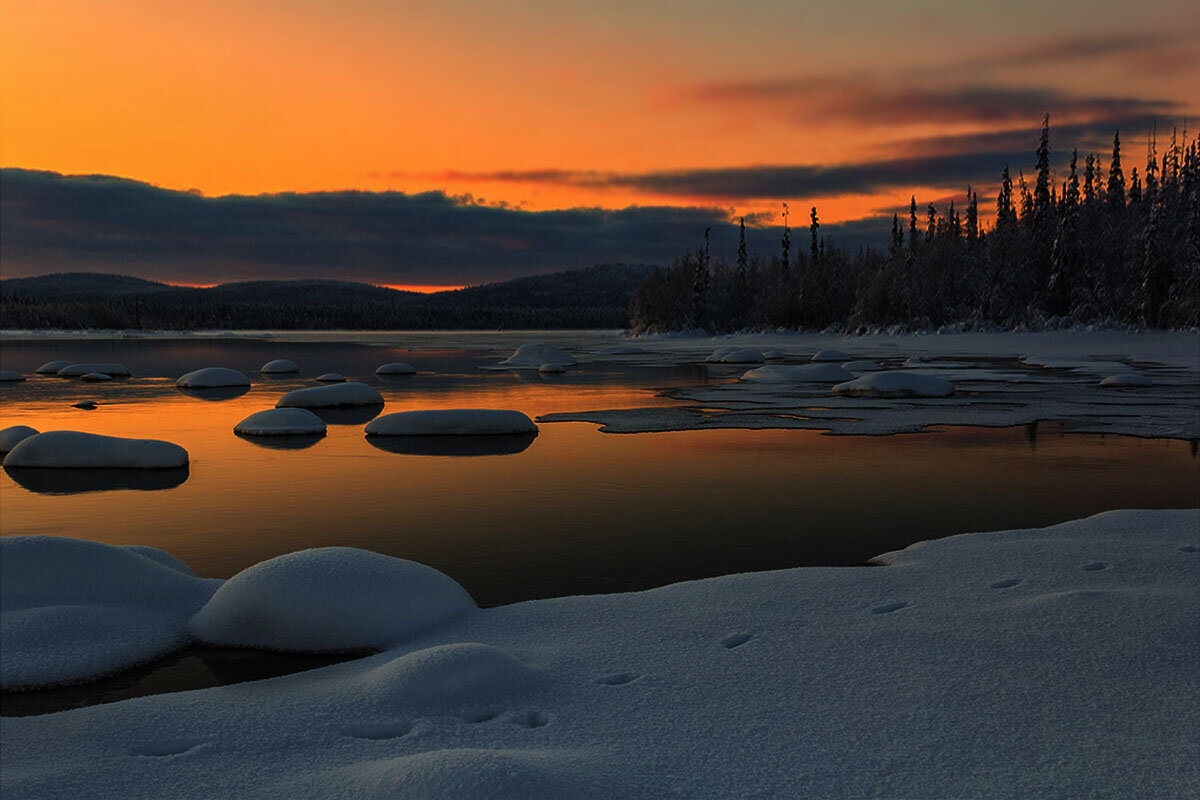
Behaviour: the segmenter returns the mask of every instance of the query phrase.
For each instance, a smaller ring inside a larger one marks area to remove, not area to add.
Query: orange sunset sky
[[[1051,112],[1059,161],[1074,143],[1103,152],[1117,126],[1139,161],[1150,120],[1159,120],[1160,132],[1200,110],[1200,5],[1193,2],[1011,2],[1007,3],[869,2],[388,2],[377,0],[231,0],[136,2],[129,0],[2,0],[0,27],[0,164],[7,168],[116,176],[207,196],[352,190],[470,194],[479,202],[530,211],[639,206],[705,207],[774,224],[781,200],[803,211],[815,203],[828,223],[889,214],[916,192],[921,203],[960,195],[973,177],[996,176],[1008,157],[1031,160],[1042,113]],[[419,282],[456,285],[455,275],[426,275]],[[14,249],[8,269],[28,270]],[[876,164],[885,177],[863,178]]]

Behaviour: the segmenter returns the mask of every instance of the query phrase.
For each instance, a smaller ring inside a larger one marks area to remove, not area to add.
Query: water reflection
[[[4,471],[20,486],[31,492],[56,495],[85,493],[118,490],[154,491],[174,488],[183,484],[189,477],[189,470],[187,466],[173,469],[108,469],[4,467]]]
[[[308,409],[329,425],[364,425],[372,420],[381,413],[384,407],[383,405],[361,407],[341,408],[318,408]]]
[[[194,388],[176,387],[177,391],[181,394],[194,399],[209,401],[219,401],[230,400],[241,396],[250,391],[250,385],[244,386],[217,387],[200,389]]]
[[[253,436],[235,432],[236,437],[259,447],[274,450],[302,450],[310,448],[325,438],[325,434],[305,434],[257,436]]]
[[[397,454],[427,456],[468,456],[510,455],[523,452],[530,447],[538,434],[526,434],[470,436],[367,436],[366,441],[378,449]]]

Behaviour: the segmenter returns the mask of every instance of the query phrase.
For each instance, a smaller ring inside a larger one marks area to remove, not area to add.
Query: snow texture
[[[832,390],[834,394],[852,397],[895,398],[926,397],[945,397],[954,394],[954,387],[950,382],[936,376],[905,371],[886,371],[874,373],[834,386]]]
[[[40,432],[31,427],[22,425],[15,425],[0,430],[0,454],[4,454],[12,450],[17,444],[25,439],[37,434]]]
[[[0,370],[0,382],[17,382],[26,380],[26,378],[19,372],[7,370]]]
[[[826,349],[816,352],[811,358],[811,362],[843,362],[850,361],[853,357],[845,352],[834,349]]]
[[[366,425],[365,432],[368,436],[402,436],[447,435],[457,436],[526,434],[537,433],[537,427],[527,415],[514,410],[474,409],[440,409],[399,412],[380,416]]]
[[[294,362],[284,359],[275,359],[264,364],[260,369],[260,373],[271,374],[281,374],[294,373],[299,371],[299,367]]]
[[[54,360],[44,363],[34,371],[38,374],[56,374],[61,370],[75,363],[67,360]]]
[[[253,413],[238,423],[234,429],[235,433],[250,436],[280,436],[325,434],[327,424],[318,416],[305,408],[274,408]]]
[[[749,370],[740,377],[742,381],[784,382],[840,383],[852,380],[855,376],[840,366],[830,363],[815,363],[802,365],[767,365]]]
[[[330,547],[305,550],[281,556],[248,568],[226,581],[192,620],[191,631],[196,638],[212,644],[312,652],[386,648],[476,607],[467,592],[448,576],[422,564],[352,548]]]
[[[317,376],[315,380],[327,383],[337,383],[346,381],[346,377],[339,373],[329,372]]]
[[[176,385],[184,388],[199,389],[250,386],[250,381],[247,376],[237,370],[221,367],[209,367],[190,372],[177,379]]]
[[[158,440],[123,438],[72,431],[49,431],[26,438],[15,446],[4,458],[4,467],[63,468],[164,469],[184,467],[188,462],[188,453],[184,448],[172,443]]]
[[[418,371],[412,365],[402,362],[393,362],[379,366],[374,372],[378,375],[405,375],[414,374]]]
[[[308,797],[391,798],[696,798],[887,797],[1174,798],[1200,795],[1200,687],[1195,679],[1200,647],[1195,596],[1200,576],[1200,513],[1193,511],[1116,511],[1045,529],[968,534],[921,544],[879,557],[884,567],[793,569],[692,581],[645,592],[539,600],[475,612],[465,599],[419,633],[397,623],[421,591],[394,576],[391,560],[342,549],[261,575],[261,564],[230,580],[196,617],[197,623],[227,604],[248,614],[238,631],[286,631],[284,642],[389,645],[378,655],[276,679],[141,698],[42,716],[0,719],[3,797],[241,798]],[[96,574],[118,576],[141,598],[167,596],[192,580],[163,566],[152,583],[103,564]],[[76,581],[47,586],[38,604],[94,607],[96,600],[63,596]],[[26,573],[23,562],[5,555],[3,569]],[[50,575],[70,570],[49,559]]]
[[[73,363],[58,371],[57,375],[61,377],[79,377],[94,373],[104,374],[113,377],[125,377],[131,374],[128,368],[121,364],[115,363]]]
[[[356,382],[341,383],[295,390],[287,393],[277,402],[276,407],[325,408],[352,407],[383,405],[384,399],[377,390],[365,384]]]
[[[543,343],[528,343],[520,345],[511,356],[492,367],[497,369],[520,368],[538,369],[542,364],[552,363],[570,366],[577,364],[577,360],[572,356],[554,345],[542,342]]]

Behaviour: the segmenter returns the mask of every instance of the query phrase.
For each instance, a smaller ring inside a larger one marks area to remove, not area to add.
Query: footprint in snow
[[[909,603],[905,602],[889,602],[871,609],[871,614],[886,614],[894,612],[909,606]]]
[[[1003,580],[990,584],[990,588],[995,589],[1004,589],[1013,587],[1023,582],[1023,578],[1012,578]]]
[[[753,634],[741,632],[728,635],[720,640],[720,644],[727,649],[735,649],[745,644],[753,638]]]
[[[603,675],[595,679],[595,683],[602,685],[616,686],[623,685],[633,682],[640,676],[634,673],[626,672],[617,672]]]
[[[166,757],[180,755],[194,750],[212,741],[206,738],[189,738],[162,739],[144,742],[135,745],[129,750],[130,755],[144,757]]]

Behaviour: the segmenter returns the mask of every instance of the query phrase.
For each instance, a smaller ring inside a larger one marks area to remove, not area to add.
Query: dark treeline
[[[810,209],[808,235],[793,238],[784,204],[784,231],[776,256],[749,256],[743,222],[735,264],[709,259],[707,230],[702,249],[677,259],[671,268],[656,271],[638,288],[629,306],[633,333],[702,329],[713,332],[778,328],[859,332],[888,328],[922,330],[942,327],[1024,329],[1096,324],[1182,328],[1200,325],[1200,137],[1190,142],[1173,134],[1160,157],[1152,137],[1144,169],[1126,168],[1118,132],[1106,164],[1099,154],[1073,152],[1066,177],[1058,182],[1051,174],[1048,114],[1035,153],[1032,185],[1005,165],[992,222],[980,218],[977,193],[968,187],[962,206],[919,206],[914,196],[906,215],[893,215],[890,245],[885,249],[863,248],[853,255],[824,240],[816,207]]]

